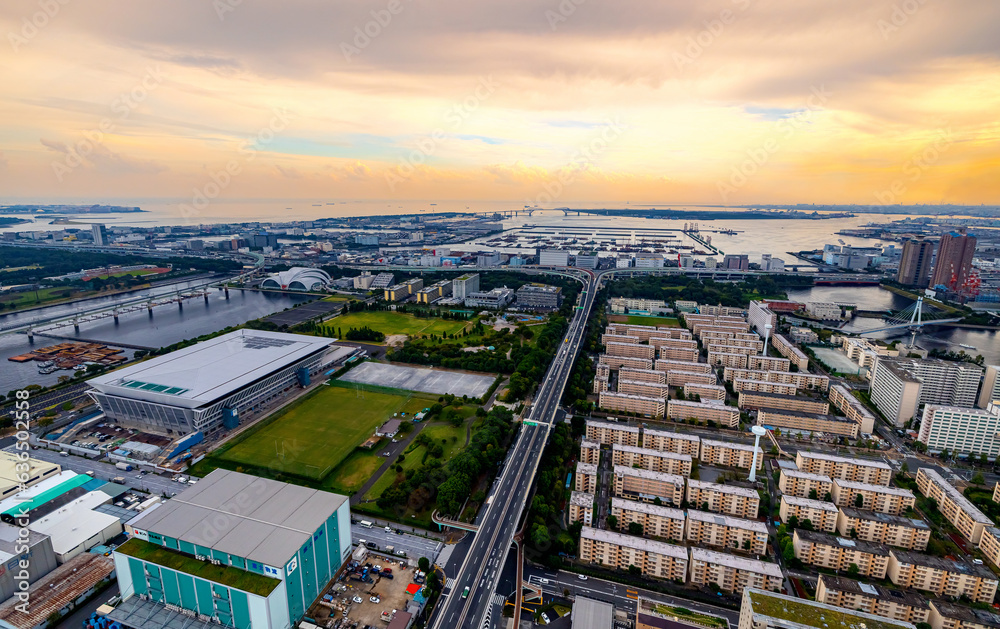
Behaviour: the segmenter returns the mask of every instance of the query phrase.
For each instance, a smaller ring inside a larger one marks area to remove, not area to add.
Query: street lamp
[[[766,434],[766,430],[763,426],[755,425],[751,427],[751,432],[755,435],[755,439],[752,462],[750,471],[749,482],[755,482],[756,478],[756,468],[758,460],[759,446],[761,437]]]

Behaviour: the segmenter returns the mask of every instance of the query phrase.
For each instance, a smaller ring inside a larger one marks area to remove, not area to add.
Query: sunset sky
[[[157,197],[183,199],[206,189],[226,198],[476,199],[563,205],[579,202],[686,203],[999,203],[1000,199],[1000,4],[994,0],[705,0],[693,1],[515,0],[488,3],[465,0],[381,0],[361,2],[318,0],[172,0],[163,3],[114,0],[3,0],[0,8],[0,178],[0,201],[54,199],[88,202]]]

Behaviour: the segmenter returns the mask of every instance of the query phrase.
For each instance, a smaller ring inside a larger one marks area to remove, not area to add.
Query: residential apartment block
[[[615,444],[635,446],[639,446],[640,432],[639,427],[621,423],[615,423],[591,420],[586,420],[585,431],[586,440],[600,444],[609,445]]]
[[[927,622],[933,629],[997,629],[1000,625],[1000,615],[990,609],[979,609],[953,603],[943,600],[934,600],[929,602],[930,612]]]
[[[780,371],[786,372],[790,371],[790,366],[791,362],[788,358],[783,358],[767,356],[752,356],[748,358],[747,368],[753,370]]]
[[[829,413],[829,406],[827,402],[812,398],[744,390],[739,393],[738,406],[742,409],[767,409],[793,411],[802,413],[825,414]]]
[[[861,582],[845,578],[821,574],[816,589],[816,601],[830,605],[865,612],[886,618],[912,623],[926,622],[930,613],[930,606],[926,598],[910,590],[891,589],[877,584]]]
[[[917,407],[920,403],[965,407],[971,407],[975,405],[983,368],[973,363],[927,359],[878,358],[870,375],[871,384],[870,388],[872,401],[883,414],[899,426],[916,415]]]
[[[838,507],[831,502],[798,497],[790,494],[782,494],[779,510],[779,516],[782,522],[787,523],[790,517],[795,516],[800,524],[808,519],[816,530],[831,533],[835,532],[839,511]]]
[[[1000,567],[1000,528],[992,526],[983,529],[979,544],[979,548],[988,561],[994,565]]]
[[[832,497],[834,503],[840,507],[853,507],[895,515],[900,514],[915,505],[915,496],[910,490],[902,488],[853,482],[835,478],[833,482]]]
[[[892,549],[890,553],[887,577],[897,586],[932,592],[938,596],[959,597],[965,596],[976,602],[992,603],[997,590],[998,580],[992,571],[984,565],[975,564],[969,561],[944,558],[902,550]]]
[[[764,426],[802,433],[817,433],[841,435],[856,438],[859,433],[859,427],[857,423],[848,419],[832,415],[806,413],[782,410],[759,409],[756,421],[757,425]]]
[[[590,441],[586,439],[581,439],[581,449],[579,461],[586,464],[596,465],[599,463],[600,451],[600,445],[598,442]]]
[[[595,495],[591,493],[573,491],[570,497],[568,513],[570,522],[581,522],[586,526],[592,526],[594,523],[594,513]]]
[[[705,439],[701,439],[700,461],[708,465],[716,465],[749,469],[753,463],[754,449],[752,445]],[[764,454],[762,449],[757,447],[757,469],[762,469]]]
[[[829,398],[831,403],[842,412],[844,413],[847,418],[858,423],[860,432],[866,434],[873,434],[875,422],[875,417],[847,388],[840,384],[835,384],[829,388]]]
[[[927,445],[929,451],[936,453],[946,449],[959,453],[977,456],[985,454],[990,460],[995,460],[1000,453],[1000,399],[996,403],[990,402],[986,409],[945,406],[930,404],[925,406],[921,422],[918,440]]]
[[[636,566],[643,575],[668,580],[687,581],[688,553],[686,548],[648,539],[588,527],[584,527],[581,532],[579,555],[580,560],[622,570],[628,570],[629,566]]]
[[[708,354],[740,354],[745,356],[752,357],[756,355],[758,351],[754,346],[730,345],[726,341],[715,339],[715,342],[707,343],[705,347]]]
[[[713,368],[710,364],[691,361],[668,360],[660,359],[655,362],[655,369],[658,371],[681,371],[689,373],[713,374],[713,382],[715,381]]]
[[[804,498],[824,499],[827,495],[832,495],[832,488],[833,482],[830,477],[797,470],[792,470],[781,468],[778,485],[780,490],[783,494]]]
[[[983,380],[977,403],[978,408],[987,408],[993,400],[1000,400],[1000,365],[986,365]]]
[[[878,460],[844,457],[822,453],[799,450],[796,457],[796,465],[800,470],[846,480],[872,484],[889,485],[892,473],[891,468],[887,463]]]
[[[605,353],[610,356],[616,356],[645,359],[654,359],[656,351],[654,346],[647,345],[635,344],[629,343],[609,342],[605,344]]]
[[[610,369],[615,370],[625,367],[640,369],[651,369],[653,366],[653,361],[648,359],[638,358],[634,358],[619,356],[613,356],[606,354],[601,354],[598,360],[599,364],[607,365]]]
[[[914,629],[914,624],[813,601],[753,588],[748,588],[743,591],[743,597],[739,620],[738,629],[862,629]],[[834,625],[829,624],[832,618],[838,619]]]
[[[646,428],[643,431],[643,447],[650,449],[688,455],[695,458],[700,457],[701,447],[701,439],[696,435]]]
[[[647,382],[657,384],[666,384],[666,373],[653,369],[638,369],[623,367],[619,371],[618,377],[625,380]]]
[[[663,504],[680,505],[685,499],[685,477],[623,466],[613,466],[614,496],[645,502],[655,502],[658,497]]]
[[[682,541],[684,537],[686,518],[685,512],[679,509],[661,506],[649,503],[613,497],[611,501],[611,515],[617,519],[618,528],[622,531],[627,531],[629,523],[637,523],[641,525],[643,535],[669,540]]]
[[[943,479],[937,471],[931,468],[920,468],[917,473],[916,480],[918,489],[924,496],[935,500],[941,513],[963,536],[974,544],[979,544],[984,528],[994,526],[993,521],[972,504],[959,490]]]
[[[643,341],[638,336],[634,336],[621,334],[615,334],[607,332],[602,334],[601,341],[602,344],[606,344],[610,342],[632,344],[639,344]]]
[[[703,402],[709,402],[713,401],[724,402],[726,397],[726,391],[725,387],[715,384],[701,384],[693,382],[688,382],[683,385],[685,396],[698,395]]]
[[[574,484],[575,491],[588,493],[592,494],[596,493],[598,486],[598,466],[594,464],[590,464],[578,462],[576,466],[576,470]]]
[[[656,418],[663,417],[665,409],[665,398],[657,398],[604,391],[599,394],[599,407],[605,411],[633,413],[642,416]]]
[[[743,369],[747,368],[747,355],[738,353],[733,353],[713,352],[709,351],[707,357],[707,363],[715,367]]]
[[[690,455],[615,444],[612,447],[612,463],[616,466],[636,467],[652,471],[683,476],[690,476],[693,460]]]
[[[782,334],[773,334],[771,337],[772,344],[776,351],[786,358],[801,371],[806,371],[808,368],[808,357],[790,340]]]
[[[829,377],[821,375],[801,372],[780,372],[730,368],[726,368],[724,372],[724,380],[731,382],[737,379],[746,379],[793,384],[800,389],[817,389],[825,392],[829,387]]]
[[[710,372],[708,373],[696,372],[670,369],[666,371],[668,384],[671,386],[686,387],[692,384],[711,385],[716,384],[717,380],[716,375]]]
[[[659,384],[648,382],[627,380],[623,379],[619,375],[618,386],[618,393],[660,398],[666,399],[669,394],[669,386],[666,384]]]
[[[727,514],[742,518],[754,519],[758,518],[758,513],[760,498],[755,490],[734,485],[724,485],[688,479],[687,484],[687,502],[694,507],[701,510]]]
[[[764,334],[768,323],[773,331],[777,326],[777,316],[764,302],[756,301],[751,301],[749,305],[747,319],[751,327],[756,330],[759,334]]]
[[[592,391],[594,394],[598,394],[604,391],[610,391],[610,376],[608,375],[596,374],[593,385]]]
[[[684,421],[691,419],[701,421],[712,421],[725,427],[736,427],[739,423],[740,412],[738,408],[716,403],[694,402],[671,399],[667,404],[667,418]]]
[[[870,542],[912,550],[921,551],[926,549],[930,536],[930,526],[922,520],[873,511],[860,510],[852,507],[840,507],[837,522],[837,531],[840,535],[859,539]]]
[[[750,587],[779,592],[782,588],[783,576],[780,567],[774,563],[756,560],[696,547],[691,547],[690,552],[690,582],[703,587],[713,583],[718,585],[721,590],[732,592],[738,592]]]
[[[665,360],[686,361],[697,361],[700,352],[697,347],[674,347],[663,345],[658,346],[658,353],[657,358]]]
[[[846,572],[853,563],[858,566],[860,575],[878,579],[886,578],[889,563],[890,553],[887,547],[858,540],[850,539],[815,531],[808,531],[801,528],[795,530],[792,542],[796,558],[804,563],[834,570]]]
[[[733,381],[733,390],[738,393],[744,391],[778,394],[784,395],[793,396],[798,392],[798,387],[790,383],[783,383],[746,379],[738,379]]]
[[[689,509],[687,513],[686,538],[690,544],[703,545],[739,550],[745,550],[758,555],[764,554],[767,546],[768,534],[766,525],[762,522],[715,513]]]

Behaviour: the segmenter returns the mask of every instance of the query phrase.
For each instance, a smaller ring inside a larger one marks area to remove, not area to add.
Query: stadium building
[[[245,329],[226,334],[162,356],[117,370],[87,381],[92,388],[88,392],[108,418],[125,426],[159,434],[182,435],[198,431],[209,432],[222,428],[231,429],[239,425],[241,414],[252,411],[296,386],[307,386],[312,378],[334,359],[333,339]]]
[[[329,274],[320,269],[304,267],[295,267],[269,276],[261,283],[261,288],[288,291],[308,292],[325,290],[331,284],[332,280]]]
[[[282,629],[294,627],[352,553],[349,504],[345,496],[224,470],[216,470],[182,493],[130,522],[131,539],[113,552],[122,601],[107,617],[128,627],[145,629],[235,627],[239,629]]]

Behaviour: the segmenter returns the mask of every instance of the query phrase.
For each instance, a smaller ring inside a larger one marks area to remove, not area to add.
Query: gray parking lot
[[[493,375],[481,375],[430,368],[417,368],[374,362],[367,362],[356,367],[339,379],[344,381],[438,394],[450,393],[459,396],[484,397],[495,379]]]

